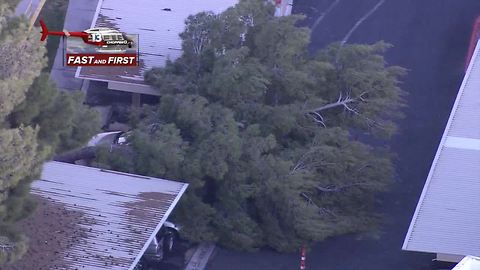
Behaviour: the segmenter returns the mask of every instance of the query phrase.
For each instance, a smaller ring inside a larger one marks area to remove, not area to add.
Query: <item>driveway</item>
[[[15,9],[15,15],[17,16],[24,15],[28,17],[31,17],[34,13],[40,4],[42,4],[41,0],[20,0],[18,4]]]
[[[69,31],[81,31],[90,28],[97,6],[98,0],[70,0],[69,3],[65,19],[64,28]],[[60,42],[51,72],[50,77],[57,85],[59,89],[66,90],[80,90],[82,86],[83,80],[77,79],[75,77],[76,67],[67,67],[63,65],[64,42],[60,41]],[[57,30],[56,28],[51,30]]]

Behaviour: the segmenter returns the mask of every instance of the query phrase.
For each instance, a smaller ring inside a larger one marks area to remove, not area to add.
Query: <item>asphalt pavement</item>
[[[91,27],[91,25],[97,6],[98,0],[69,0],[69,4],[67,10],[63,29],[48,29],[54,31],[60,31],[64,30],[73,31],[82,31]],[[49,77],[54,81],[59,89],[66,90],[81,90],[83,81],[74,77],[77,67],[67,67],[63,65],[64,42],[60,40],[53,66]]]
[[[382,40],[395,45],[387,53],[386,58],[389,64],[403,66],[409,70],[402,86],[409,93],[405,119],[400,122],[399,134],[393,138],[389,145],[398,156],[396,163],[397,175],[394,187],[378,199],[378,210],[384,217],[380,232],[373,235],[348,235],[329,239],[314,246],[307,256],[307,270],[421,270],[430,268],[432,255],[401,251],[401,247],[405,234],[439,142],[463,76],[463,67],[473,21],[476,16],[480,15],[480,0],[385,0],[373,13],[362,21],[348,39],[347,43],[371,43]],[[295,0],[293,12],[307,15],[303,25],[315,26],[311,39],[311,51],[314,52],[332,42],[343,40],[352,28],[380,2],[378,0]],[[299,269],[299,254],[281,254],[267,250],[251,253],[229,251],[220,249],[208,268],[210,270],[258,270],[288,270]]]

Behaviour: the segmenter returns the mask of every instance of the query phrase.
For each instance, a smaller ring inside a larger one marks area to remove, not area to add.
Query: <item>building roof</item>
[[[63,269],[61,265],[67,265],[69,269],[132,269],[181,197],[188,185],[184,183],[70,164],[58,162],[49,162],[44,165],[41,179],[33,182],[31,192],[35,196],[40,197],[45,205],[41,209],[42,213],[52,216],[46,221],[52,228],[58,223],[66,223],[54,235],[55,239],[45,239],[45,243],[55,241],[55,246],[62,246],[62,249],[55,251],[56,255],[52,258],[47,254],[44,259],[53,262],[41,262],[46,267],[41,269]],[[52,209],[56,209],[53,215]]]
[[[461,260],[452,270],[480,270],[480,259],[479,257],[467,256]]]
[[[480,256],[480,117],[480,47],[478,43],[459,91],[439,146],[417,206],[403,245],[404,250],[451,254]]]
[[[182,55],[180,33],[185,29],[185,21],[188,16],[204,11],[211,11],[219,13],[236,4],[239,0],[138,0],[134,2],[121,0],[99,0],[96,15],[93,20],[91,27],[111,27],[127,33],[139,35],[139,61],[140,65],[136,68],[128,67],[82,67],[78,69],[77,77],[87,79],[109,82],[109,88],[126,91],[132,91],[132,85],[141,85],[146,86],[143,80],[144,72],[153,67],[163,67],[167,60],[175,60]],[[144,93],[155,94],[150,90],[143,90]]]

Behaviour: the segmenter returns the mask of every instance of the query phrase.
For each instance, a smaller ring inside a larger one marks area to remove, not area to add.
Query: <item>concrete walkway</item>
[[[186,266],[184,270],[204,270],[215,248],[215,244],[211,243],[201,243],[197,248],[194,253],[192,257]]]
[[[21,0],[18,4],[15,10],[15,15],[18,16],[24,15],[29,19],[30,23],[30,27],[33,25],[39,14],[46,0]]]
[[[99,0],[70,0],[66,14],[64,28],[70,31],[81,31],[90,28],[96,9]],[[60,41],[53,66],[51,71],[50,78],[56,83],[58,88],[64,90],[81,90],[83,80],[75,78],[76,67],[65,67],[63,64],[64,43]],[[64,30],[62,29],[50,29],[53,30]]]

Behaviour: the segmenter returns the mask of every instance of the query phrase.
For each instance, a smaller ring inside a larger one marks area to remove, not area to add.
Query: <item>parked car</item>
[[[129,145],[132,137],[133,132],[132,131],[128,131],[126,132],[122,132],[118,133],[118,134],[114,141],[114,144],[125,145]]]
[[[93,146],[110,145],[114,144],[123,145],[129,145],[131,140],[132,132],[133,131],[122,132],[124,131],[114,131],[112,132],[105,132],[97,134],[91,138],[89,142],[88,141],[87,146]]]
[[[105,132],[99,133],[92,137],[88,143],[88,146],[113,145],[111,144],[124,145],[130,145],[132,138],[133,134],[133,130],[123,131],[117,131]],[[148,127],[148,133],[153,134],[158,127],[158,124],[150,124]]]
[[[171,222],[166,221],[162,227],[150,243],[139,262],[136,266],[134,270],[146,270],[165,259],[174,249],[176,245],[176,242],[179,238],[179,233],[180,229],[178,226]]]
[[[87,146],[92,146],[109,145],[116,141],[119,136],[124,132],[121,131],[115,131],[111,132],[105,132],[99,133],[92,137],[87,144]]]

